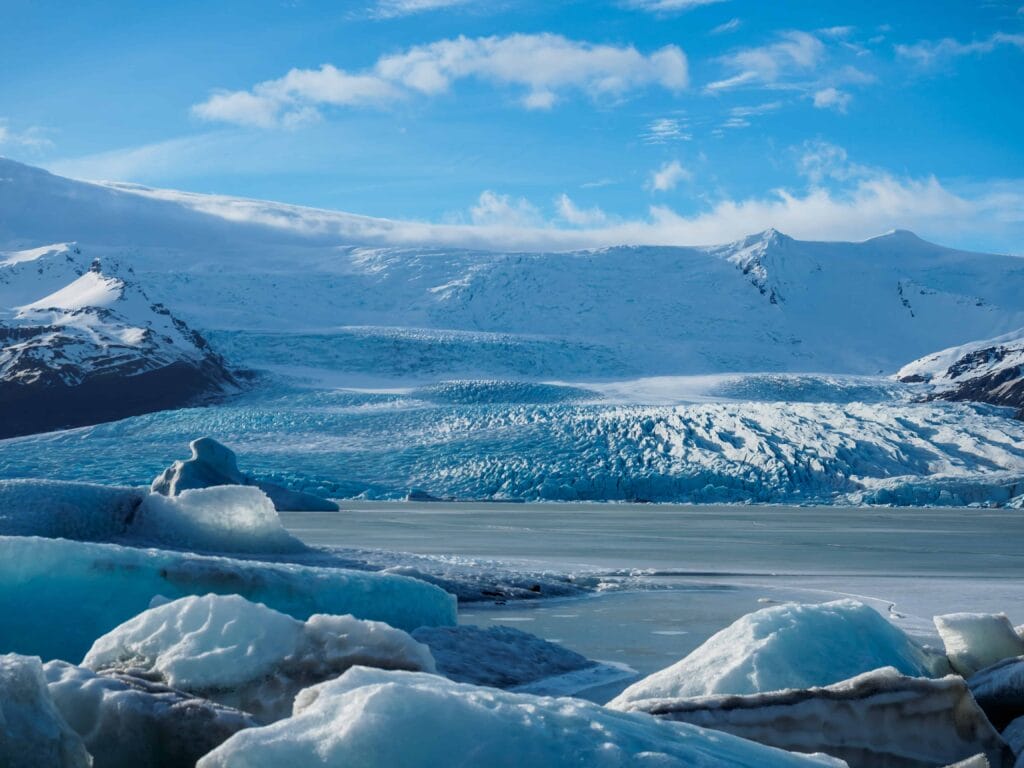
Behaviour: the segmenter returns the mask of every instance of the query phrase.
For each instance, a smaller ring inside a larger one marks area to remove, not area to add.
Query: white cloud
[[[625,5],[632,8],[658,14],[689,11],[695,8],[719,3],[727,0],[626,0]]]
[[[953,38],[946,38],[935,41],[923,41],[910,45],[897,45],[895,48],[897,55],[910,60],[919,66],[925,68],[938,65],[956,57],[974,54],[983,54],[990,53],[1000,46],[1011,46],[1024,50],[1024,35],[998,32],[983,40],[963,43]]]
[[[474,0],[378,0],[373,15],[379,18],[392,18],[410,15],[423,12],[447,9],[470,4]]]
[[[382,106],[413,94],[434,95],[445,92],[457,81],[471,78],[497,85],[525,88],[520,104],[529,109],[550,109],[566,91],[579,91],[593,97],[620,97],[639,88],[658,86],[674,92],[688,87],[688,60],[681,49],[671,44],[645,56],[632,46],[601,45],[571,40],[556,34],[517,35],[471,38],[461,37],[413,47],[401,53],[381,57],[372,69],[353,74],[326,64],[315,70],[292,69],[285,77],[260,83],[248,91],[220,91],[192,109],[201,119],[264,127],[293,124],[315,118],[322,106]]]
[[[38,127],[30,127],[23,130],[15,130],[9,127],[9,121],[5,118],[0,118],[0,147],[6,146],[34,150],[40,150],[52,147],[54,143],[45,135],[47,131]]]
[[[651,191],[659,192],[670,191],[676,187],[680,181],[688,180],[692,178],[691,172],[685,168],[676,159],[665,163],[650,174],[647,186]]]
[[[645,143],[654,144],[663,144],[678,141],[687,141],[692,138],[691,134],[685,130],[685,123],[679,118],[658,118],[649,123],[645,132],[641,134],[641,138]]]
[[[509,226],[522,227],[537,226],[542,219],[539,210],[524,198],[512,199],[509,195],[501,194],[486,189],[479,197],[477,202],[470,210],[470,216],[473,223],[477,225],[505,227]]]
[[[807,72],[813,70],[822,60],[825,54],[825,46],[816,36],[801,31],[789,31],[781,34],[778,41],[769,45],[739,50],[720,59],[727,69],[733,70],[735,74],[707,85],[706,90],[711,92],[726,90],[749,84],[767,85],[774,84],[784,76],[794,72]]]
[[[841,113],[845,113],[852,98],[851,94],[832,87],[828,87],[817,91],[813,95],[813,103],[816,108],[823,109],[833,109]]]
[[[605,223],[607,219],[606,213],[598,207],[594,207],[586,209],[581,209],[569,198],[567,194],[563,193],[556,200],[556,208],[559,218],[571,225],[582,227],[591,227]]]
[[[740,18],[733,18],[728,21],[718,25],[709,31],[713,35],[718,35],[732,32],[738,29],[743,24]]]

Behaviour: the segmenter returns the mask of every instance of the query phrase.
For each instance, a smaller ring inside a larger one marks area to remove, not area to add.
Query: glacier
[[[334,766],[369,767],[394,764],[412,768],[446,765],[454,768],[487,765],[495,768],[530,765],[557,768],[582,765],[609,766],[700,766],[704,768],[775,768],[818,765],[839,767],[844,764],[829,757],[795,755],[717,732],[660,720],[642,714],[614,712],[577,699],[540,697],[457,683],[422,673],[388,672],[356,666],[337,679],[302,691],[296,699],[293,716],[269,726],[241,731],[198,762],[197,768],[225,768],[244,764],[250,768]]]

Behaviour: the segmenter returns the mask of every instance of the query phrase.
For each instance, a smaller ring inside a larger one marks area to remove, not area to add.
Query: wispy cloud
[[[12,129],[7,118],[0,118],[0,148],[7,147],[14,147],[32,150],[40,150],[52,147],[54,143],[46,135],[47,131],[42,128],[34,126],[19,130]]]
[[[958,57],[974,54],[987,54],[1003,46],[1010,46],[1024,50],[1024,34],[1012,34],[997,32],[985,39],[965,43],[952,38],[929,41],[922,41],[909,45],[897,45],[895,48],[897,55],[913,62],[920,67],[924,68],[936,66]]]
[[[816,91],[813,95],[813,103],[816,108],[823,109],[832,109],[841,113],[845,113],[849,104],[852,99],[852,95],[834,87],[829,87]]]
[[[658,169],[651,172],[646,187],[653,192],[660,192],[671,191],[682,181],[692,179],[692,173],[681,165],[677,159],[663,163]]]
[[[734,73],[730,76],[710,83],[705,87],[708,92],[722,91],[748,85],[773,85],[785,76],[794,72],[805,73],[813,70],[823,59],[826,49],[820,39],[806,32],[794,30],[782,33],[777,41],[769,45],[738,50],[719,59],[727,69]]]
[[[733,18],[728,21],[718,25],[710,30],[710,35],[719,35],[732,32],[738,29],[743,24],[740,18]]]
[[[540,211],[525,198],[513,198],[508,195],[486,190],[479,197],[476,203],[470,210],[470,218],[475,225],[494,226],[510,226],[523,227],[536,226],[542,219]]]
[[[624,6],[652,13],[664,14],[688,11],[698,7],[720,3],[728,0],[625,0]]]
[[[368,70],[352,74],[328,64],[316,69],[294,69],[279,79],[260,82],[248,91],[219,91],[192,109],[200,119],[263,127],[287,126],[317,118],[322,107],[353,107],[382,106],[414,95],[429,96],[444,93],[458,80],[474,79],[496,85],[525,89],[519,103],[527,109],[549,109],[568,92],[584,93],[594,98],[619,98],[638,89],[654,86],[677,92],[688,87],[689,79],[687,58],[680,48],[670,45],[645,55],[632,46],[598,45],[552,34],[516,35],[479,38],[460,37],[413,47],[403,52],[382,57]]]
[[[645,143],[654,144],[664,144],[679,141],[687,141],[692,138],[691,134],[686,130],[684,121],[678,118],[657,118],[648,124],[645,131],[641,134],[641,138]]]
[[[373,10],[373,15],[379,18],[395,18],[430,11],[451,9],[460,6],[466,6],[475,3],[475,0],[379,0]]]
[[[598,207],[580,208],[567,194],[563,193],[556,200],[556,208],[558,217],[571,225],[581,227],[592,227],[604,224],[608,218],[604,211]]]

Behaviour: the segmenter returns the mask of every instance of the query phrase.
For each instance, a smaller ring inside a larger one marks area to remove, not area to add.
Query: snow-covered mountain
[[[101,258],[113,257],[131,265],[147,293],[212,339],[234,363],[253,367],[314,368],[369,379],[433,380],[463,376],[587,379],[745,371],[821,371],[864,374],[888,373],[933,350],[1001,334],[1024,325],[1024,258],[947,250],[901,230],[859,243],[801,242],[771,230],[728,245],[703,247],[635,246],[551,253],[472,250],[455,246],[487,237],[472,228],[394,222],[271,203],[149,189],[133,185],[80,183],[8,161],[0,161],[0,242],[19,249],[73,239]]]
[[[926,383],[931,386],[935,397],[950,400],[971,400],[1020,408],[1024,414],[1024,328],[995,338],[952,347],[916,360],[903,367],[896,376],[901,381],[911,383]]]
[[[0,252],[0,413],[0,437],[97,422],[180,405],[233,386],[233,378],[225,364],[202,337],[160,304],[151,301],[133,278],[131,270],[109,260],[92,259],[77,246],[62,244],[28,250]]]

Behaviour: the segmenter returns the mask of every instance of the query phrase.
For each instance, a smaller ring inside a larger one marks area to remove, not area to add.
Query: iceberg
[[[1009,759],[1008,748],[973,698],[963,679],[955,674],[936,680],[903,676],[890,666],[830,686],[738,696],[724,695],[685,699],[651,699],[629,702],[624,710],[651,714],[663,718],[719,730],[775,747],[803,752],[822,752],[845,760],[851,768],[918,768],[955,762],[982,753],[997,767]]]
[[[209,436],[194,440],[190,443],[191,457],[186,460],[179,460],[160,474],[151,485],[151,492],[173,497],[186,491],[219,486],[256,486],[265,493],[278,511],[339,511],[336,503],[305,493],[294,491],[274,483],[258,481],[240,472],[234,452]]]
[[[81,738],[66,722],[54,704],[50,694],[39,658],[9,654],[0,656],[0,764],[6,768],[90,768],[93,762]]]
[[[1016,632],[1006,614],[953,613],[934,617],[933,621],[943,642],[951,665],[956,672],[967,677],[1004,659],[1024,655],[1024,640]]]
[[[49,691],[57,708],[70,726],[80,735],[93,759],[93,768],[193,768],[197,760],[238,731],[258,724],[251,715],[154,682],[123,675],[99,675],[89,670],[61,661],[52,661],[43,666]]]
[[[402,576],[337,568],[251,561],[162,550],[41,538],[0,536],[0,615],[7,617],[0,625],[0,648],[38,655],[46,659],[80,659],[98,637],[147,609],[153,597],[161,594],[171,599],[198,594],[237,594],[304,621],[314,614],[351,615],[361,619],[376,620],[409,631],[421,626],[456,624],[456,598],[433,585]]]
[[[853,600],[839,600],[821,604],[786,604],[773,606],[748,614],[714,635],[681,661],[633,684],[608,705],[618,709],[640,699],[698,697],[719,694],[752,694],[768,691],[828,685],[878,668],[890,666],[909,676],[931,676],[934,667],[924,650],[899,629],[868,606]]]
[[[597,663],[569,649],[536,636],[511,627],[495,626],[485,629],[469,625],[453,627],[422,627],[413,631],[412,636],[429,647],[437,665],[437,672],[454,681],[507,689],[525,685],[544,679],[595,667]]]
[[[354,665],[433,672],[436,666],[428,648],[404,632],[380,622],[363,621],[349,616],[314,615],[304,622],[236,595],[210,595],[183,598],[149,609],[96,640],[81,665],[95,671],[117,671],[156,680],[183,691],[249,712],[265,723],[288,716],[295,694],[311,684],[336,677]]]
[[[975,699],[995,726],[1002,727],[1019,718],[1024,718],[1024,656],[1006,659],[982,670],[968,678],[967,683]]]
[[[305,545],[285,530],[270,498],[258,488],[241,486],[220,486],[184,491],[179,495],[170,497],[152,493],[146,496],[139,507],[129,528],[130,538],[151,543],[164,544],[177,548],[210,552],[283,553],[305,551]]]
[[[292,717],[268,726],[241,731],[201,760],[196,768],[280,768],[376,767],[429,768],[442,765],[451,768],[542,766],[548,768],[591,766],[666,766],[713,768],[775,768],[805,766],[843,766],[841,762],[827,757],[792,754],[722,733],[653,718],[645,714],[616,712],[577,699],[540,697],[453,682],[430,674],[386,671],[355,667],[336,679],[304,690],[296,698]]]
[[[17,479],[13,480],[0,480],[0,535],[39,536],[87,541],[109,541],[123,535],[134,513],[145,495],[143,490],[126,487],[111,487],[81,482],[67,482],[36,479]]]

